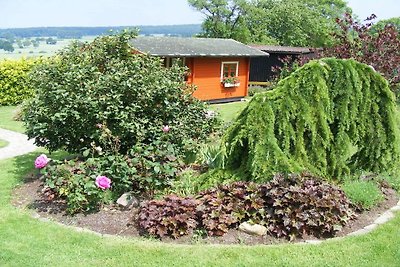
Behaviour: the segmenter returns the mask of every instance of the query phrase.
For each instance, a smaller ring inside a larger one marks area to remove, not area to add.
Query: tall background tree
[[[202,26],[203,30],[201,35],[205,37],[232,38],[245,43],[268,43],[286,45],[319,47],[332,45],[333,41],[331,33],[337,29],[335,22],[335,18],[341,18],[346,12],[351,14],[351,10],[344,0],[250,0],[189,0],[189,4],[206,16]]]

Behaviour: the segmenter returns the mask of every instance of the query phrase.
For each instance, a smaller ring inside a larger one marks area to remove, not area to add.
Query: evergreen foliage
[[[254,180],[261,181],[268,179],[273,174],[279,172],[296,172],[308,170],[316,174],[333,178],[360,170],[378,172],[389,169],[399,158],[399,134],[396,121],[395,95],[391,92],[386,80],[369,66],[356,61],[328,58],[308,63],[278,83],[274,90],[256,95],[227,131],[224,137],[227,168],[240,170]]]

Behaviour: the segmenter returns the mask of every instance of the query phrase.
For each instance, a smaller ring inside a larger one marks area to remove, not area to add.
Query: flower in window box
[[[225,88],[226,87],[236,87],[240,85],[240,79],[239,81],[238,77],[233,77],[234,76],[230,77],[224,77],[222,81],[222,82]]]

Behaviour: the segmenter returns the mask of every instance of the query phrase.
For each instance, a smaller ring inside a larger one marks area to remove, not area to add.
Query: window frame
[[[221,69],[220,78],[221,82],[223,81],[224,77],[224,65],[232,64],[236,64],[236,68],[235,75],[234,77],[238,77],[239,73],[239,61],[222,61],[221,64]],[[227,76],[230,77],[232,76]]]

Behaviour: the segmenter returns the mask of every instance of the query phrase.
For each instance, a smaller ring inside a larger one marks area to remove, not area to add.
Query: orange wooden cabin
[[[200,38],[158,37],[138,37],[131,40],[130,44],[135,51],[161,57],[164,58],[165,66],[169,67],[177,60],[189,68],[189,75],[186,77],[187,83],[195,85],[198,89],[194,92],[194,96],[199,99],[213,102],[226,101],[232,101],[243,98],[247,95],[248,89],[250,62],[250,57],[268,56],[268,53],[252,48],[234,40],[230,39]]]

